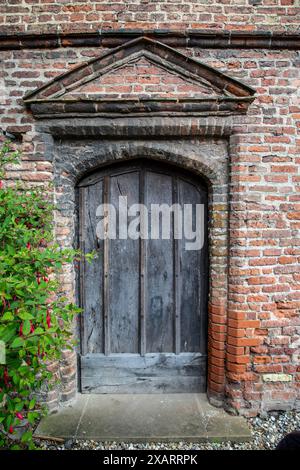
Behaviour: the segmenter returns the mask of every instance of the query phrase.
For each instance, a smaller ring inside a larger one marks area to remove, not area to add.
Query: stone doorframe
[[[239,139],[237,134],[242,133],[242,116],[172,117],[127,117],[121,118],[91,118],[40,120],[36,128],[40,138],[44,143],[44,158],[52,163],[53,167],[55,214],[55,228],[57,241],[65,246],[78,246],[78,206],[76,185],[87,174],[111,163],[140,158],[151,159],[171,164],[205,178],[207,182],[209,195],[209,288],[208,311],[208,381],[207,394],[210,402],[216,406],[224,406],[226,382],[226,346],[229,251],[229,199],[230,193],[229,174],[230,160],[229,149],[233,150]],[[48,395],[49,409],[55,409],[59,403],[73,399],[78,390],[77,355],[78,351],[64,351],[62,360],[57,371],[61,379],[60,389],[51,391]],[[78,299],[78,273],[69,265],[61,277],[63,293],[71,299]],[[78,338],[79,330],[76,326],[73,334]]]
[[[209,191],[209,248],[210,276],[208,319],[208,396],[213,404],[220,406],[224,403],[226,384],[225,350],[226,344],[229,258],[229,207],[230,185],[229,181],[230,153],[238,151],[239,135],[245,133],[248,107],[254,100],[255,90],[237,80],[166,45],[145,37],[140,37],[75,66],[36,89],[27,93],[23,100],[36,121],[35,129],[44,143],[44,151],[41,157],[53,163],[54,193],[56,209],[55,223],[57,240],[65,246],[72,246],[79,242],[76,234],[77,218],[76,184],[87,174],[109,164],[139,158],[146,158],[165,162],[187,170],[206,179]],[[59,396],[55,390],[50,398],[49,407],[56,407],[58,400],[69,400],[77,392],[76,352],[65,352],[60,369],[62,384]],[[128,85],[137,83],[143,73],[151,78],[153,67],[162,78],[154,91],[136,91],[130,86],[112,93],[110,86],[105,86],[105,77],[113,78],[113,82],[122,83],[122,69]],[[76,275],[69,266],[62,277],[63,289],[69,298],[76,297]],[[141,59],[144,67],[133,78],[126,78],[126,67],[133,63],[138,64]],[[182,92],[172,85],[177,82],[185,85]],[[230,361],[237,362],[234,351],[230,356]],[[166,83],[171,83],[170,88],[165,89]]]

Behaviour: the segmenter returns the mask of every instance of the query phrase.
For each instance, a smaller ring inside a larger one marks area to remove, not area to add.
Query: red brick
[[[250,362],[250,355],[244,355],[238,356],[230,354],[227,354],[227,360],[232,363],[243,364],[249,364]]]
[[[211,364],[219,367],[224,368],[225,360],[224,358],[218,358],[214,356],[211,356],[210,361]]]
[[[261,344],[261,339],[259,338],[242,338],[228,337],[228,342],[230,345],[237,346],[257,346]]]
[[[229,336],[237,337],[244,337],[245,335],[245,330],[243,329],[231,328],[229,327],[227,331]]]
[[[228,312],[228,317],[232,319],[239,320],[244,320],[245,318],[245,312],[241,311],[237,311],[229,309]]]
[[[209,388],[210,390],[218,393],[222,393],[224,388],[223,382],[219,383],[216,382],[211,379],[209,381]]]
[[[231,354],[236,356],[237,355],[244,355],[245,349],[244,347],[239,346],[239,347],[229,344],[228,343],[226,350],[227,348],[227,352]]]
[[[237,364],[229,362],[227,362],[227,368],[230,372],[237,373],[242,373],[246,371],[246,365],[242,364]]]
[[[265,285],[269,284],[273,284],[276,282],[276,278],[274,277],[260,276],[262,277],[256,277],[250,278],[248,279],[248,283],[251,285],[258,285],[262,284]]]
[[[253,358],[253,362],[258,364],[262,364],[269,363],[271,362],[271,358],[268,356],[256,356]]]
[[[229,319],[228,321],[228,325],[233,328],[238,328],[236,329],[245,328],[256,328],[260,326],[260,321],[258,320],[243,320],[239,321],[237,320]]]
[[[288,219],[296,220],[300,219],[300,211],[296,212],[291,212],[287,214]]]
[[[224,382],[224,374],[219,375],[214,373],[215,372],[209,372],[209,374],[208,378],[210,382],[211,380],[219,384],[223,384]],[[224,371],[225,373],[225,370]]]

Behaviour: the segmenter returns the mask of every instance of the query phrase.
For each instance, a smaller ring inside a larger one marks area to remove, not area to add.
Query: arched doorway
[[[207,188],[203,180],[173,166],[138,159],[129,163],[111,165],[86,177],[79,185],[81,249],[86,252],[97,251],[97,258],[91,263],[82,262],[80,280],[80,301],[83,309],[81,325],[81,351],[80,364],[81,392],[86,393],[127,393],[206,392],[207,356],[207,302],[208,280],[207,219]],[[202,244],[191,248],[183,226],[186,221],[184,211],[188,204],[192,209],[191,229],[195,233],[196,215],[196,205],[201,206],[202,222],[201,230]],[[106,239],[99,238],[99,227],[103,227],[103,211],[99,210],[100,204],[111,204],[115,209],[115,213],[110,209],[107,221],[114,228]],[[163,232],[161,211],[163,207],[167,210],[170,233]],[[133,217],[132,209],[134,204],[143,204],[146,212],[136,212],[139,217]],[[127,208],[127,234],[120,226],[124,218],[124,202]],[[159,231],[153,229],[153,225],[158,219],[160,224]],[[181,235],[178,231],[180,217],[183,223]],[[144,235],[136,237],[142,226]],[[155,209],[160,219],[152,218]],[[177,209],[183,210],[179,218]]]

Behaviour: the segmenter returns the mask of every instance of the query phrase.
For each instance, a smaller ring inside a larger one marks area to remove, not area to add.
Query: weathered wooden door
[[[81,325],[81,349],[80,364],[82,392],[107,393],[204,392],[206,387],[207,337],[207,288],[208,278],[206,225],[204,229],[204,244],[201,250],[186,250],[185,239],[174,238],[175,216],[171,214],[171,238],[145,239],[99,239],[96,234],[96,228],[100,218],[96,216],[97,207],[104,203],[114,204],[118,216],[118,196],[127,196],[127,206],[142,202],[151,213],[152,204],[203,204],[205,209],[205,226],[207,222],[207,191],[203,182],[170,166],[133,162],[126,165],[115,165],[88,176],[79,184],[80,216],[80,237],[82,249],[86,252],[96,249],[98,256],[91,264],[83,261],[80,272],[80,294],[83,311]]]

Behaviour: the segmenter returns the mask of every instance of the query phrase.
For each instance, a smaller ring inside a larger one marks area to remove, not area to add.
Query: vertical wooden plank
[[[110,339],[109,320],[108,316],[109,312],[109,250],[108,227],[107,223],[104,230],[104,265],[103,288],[103,300],[104,322],[104,351],[105,355],[109,355],[110,351]],[[103,200],[104,204],[109,204],[109,194],[110,180],[110,176],[104,176],[104,195]],[[105,212],[105,217],[107,214]]]
[[[103,193],[103,184],[101,180],[97,183],[80,189],[81,219],[80,237],[81,247],[85,253],[95,250],[97,251],[97,258],[90,263],[85,260],[81,262],[82,269],[81,300],[83,311],[82,354],[93,353],[99,353],[103,352],[103,320],[102,316],[103,310],[103,305],[101,291],[103,279],[103,241],[97,242],[96,229],[97,221],[96,212],[98,205],[102,203]]]
[[[164,239],[151,239],[147,240],[147,272],[146,276],[147,290],[146,330],[147,352],[174,352],[174,312],[173,289],[173,239]],[[145,194],[145,201],[149,211],[151,204],[172,204],[172,177],[164,174],[147,171]],[[171,238],[172,236],[172,226],[171,228]]]
[[[146,243],[145,239],[141,238],[140,241],[140,354],[143,356],[146,352],[146,290],[145,285],[146,263]],[[142,165],[140,172],[140,191],[139,198],[141,204],[145,204],[145,180],[146,176],[144,167]],[[143,216],[141,222],[142,233],[144,233],[144,227],[145,221]]]
[[[179,244],[179,240],[175,238],[175,234],[178,230],[178,220],[173,213],[173,232],[174,236],[173,243],[174,257],[173,261],[174,269],[174,309],[175,313],[174,318],[174,345],[175,353],[178,354],[180,353],[181,341],[181,334],[180,330],[181,325],[180,314],[180,302],[181,292],[180,287],[181,287],[179,278],[180,274],[180,263]],[[178,177],[174,175],[173,180],[173,204],[178,204]]]
[[[82,311],[80,315],[80,351],[82,355],[86,354],[87,352],[85,332],[85,294],[85,261],[84,257],[85,251],[85,234],[84,227],[85,223],[84,219],[85,215],[84,209],[85,203],[85,188],[80,187],[79,190],[79,248],[82,254],[80,262],[79,271],[79,295],[80,307]]]
[[[110,203],[115,207],[116,213],[116,217],[117,239],[109,239],[109,296],[108,313],[110,336],[110,353],[139,353],[139,259],[140,243],[139,239],[135,240],[129,238],[125,239],[119,239],[118,235],[119,231],[119,196],[127,197],[127,206],[139,203],[139,171],[135,171],[111,176],[110,181]]]
[[[201,349],[201,307],[200,303],[201,299],[201,277],[200,273],[201,265],[201,254],[202,250],[186,250],[186,242],[191,241],[184,238],[179,240],[180,258],[180,289],[181,293],[180,304],[181,330],[181,352],[199,352]],[[179,202],[181,205],[186,204],[192,204],[195,215],[196,209],[195,205],[202,202],[200,194],[195,186],[184,180],[179,179]]]

